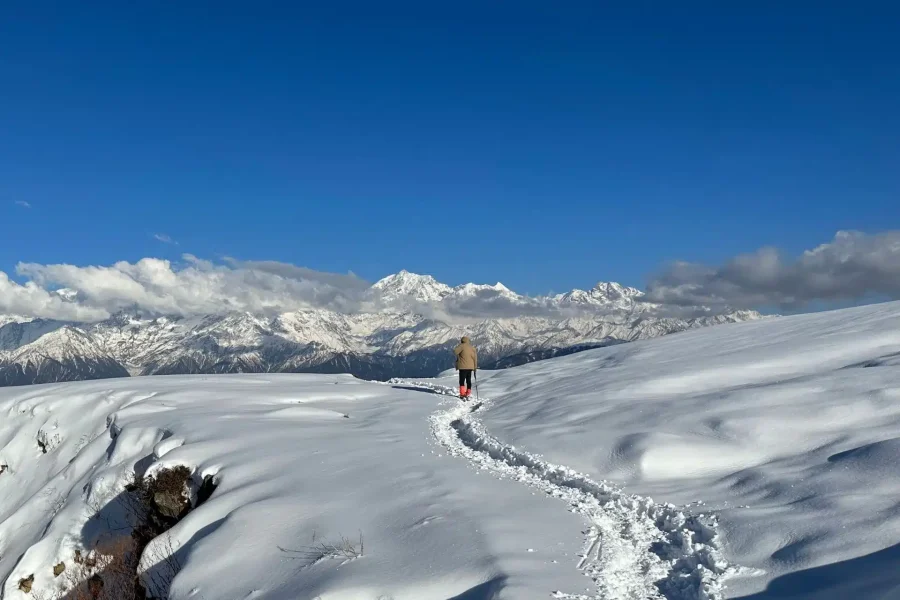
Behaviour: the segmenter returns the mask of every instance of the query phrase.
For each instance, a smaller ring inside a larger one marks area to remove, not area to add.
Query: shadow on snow
[[[734,600],[844,600],[855,598],[870,600],[892,600],[900,597],[900,571],[897,567],[900,562],[900,543],[889,548],[860,557],[791,573],[777,578],[770,582],[766,590],[752,595],[740,597]]]

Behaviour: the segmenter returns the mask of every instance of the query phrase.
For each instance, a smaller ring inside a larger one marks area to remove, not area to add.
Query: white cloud
[[[23,285],[10,280],[6,273],[0,271],[0,313],[14,314],[33,317],[80,321],[91,321],[104,318],[109,314],[105,310],[88,306],[67,302],[58,295],[54,295],[34,282],[27,282]]]
[[[277,261],[243,261],[229,257],[225,257],[225,262],[234,268],[256,270],[282,276],[290,279],[316,281],[338,289],[363,291],[370,287],[369,283],[352,273],[342,274],[324,272]],[[184,255],[192,261],[200,261],[196,257],[189,255]]]
[[[773,306],[800,307],[814,301],[833,301],[856,300],[874,296],[900,298],[900,231],[891,231],[873,235],[850,231],[840,231],[830,242],[806,251],[798,259],[788,260],[777,249],[766,247],[749,254],[739,255],[718,267],[682,262],[675,263],[653,279],[648,286],[648,297],[654,301],[674,304],[747,307]]]
[[[136,307],[153,313],[187,315],[241,311],[270,313],[312,308],[327,307],[337,310],[352,310],[358,306],[359,291],[367,286],[355,277],[323,273],[287,265],[277,268],[278,263],[267,263],[265,268],[259,268],[253,263],[220,266],[185,253],[184,264],[176,266],[167,260],[148,258],[132,263],[122,261],[109,266],[78,266],[65,264],[45,265],[33,263],[18,263],[16,273],[31,280],[25,285],[37,292],[62,287],[77,291],[77,303],[92,319],[105,317],[121,309]],[[34,315],[22,305],[19,314]],[[5,304],[0,298],[0,308],[12,312]]]
[[[191,315],[243,311],[266,314],[321,307],[341,312],[374,311],[405,306],[440,320],[469,321],[493,317],[534,316],[557,317],[573,316],[602,309],[571,307],[561,308],[546,297],[513,297],[507,292],[485,289],[477,293],[451,296],[437,306],[402,300],[388,304],[379,294],[371,292],[369,283],[353,274],[328,273],[274,261],[243,261],[229,258],[218,264],[185,253],[179,263],[153,258],[104,266],[20,263],[16,273],[26,281],[19,284],[0,271],[0,313],[69,320],[97,320],[123,309],[137,308],[156,314]],[[719,267],[677,262],[651,280],[645,299],[663,305],[646,313],[656,316],[691,316],[730,307],[800,306],[811,301],[833,301],[878,296],[900,298],[900,231],[871,235],[842,231],[830,242],[789,260],[770,247],[736,257]],[[65,298],[53,290],[68,288]],[[705,312],[695,307],[709,307]]]
[[[155,233],[153,236],[155,239],[165,244],[178,245],[178,242],[173,239],[168,235],[164,233]]]
[[[29,202],[21,200],[17,200],[16,202],[15,200],[15,204],[21,207],[28,209],[32,208],[32,206]]]
[[[493,292],[452,300],[441,307],[425,306],[413,301],[385,304],[381,296],[370,292],[370,283],[353,274],[328,273],[277,261],[243,261],[226,257],[224,264],[218,264],[184,253],[181,264],[155,258],[145,258],[134,263],[121,261],[109,266],[81,266],[62,264],[19,263],[15,272],[29,282],[12,290],[0,289],[0,312],[13,312],[24,315],[92,320],[101,319],[122,309],[136,308],[159,314],[191,315],[240,311],[269,314],[303,309],[324,308],[340,312],[376,311],[390,309],[407,308],[444,320],[530,315],[558,315],[558,311],[547,306],[546,299],[522,297],[518,304]],[[75,294],[72,302],[61,303],[58,295],[49,293],[62,286]],[[22,301],[26,291],[40,299],[35,310],[29,309],[29,301]]]

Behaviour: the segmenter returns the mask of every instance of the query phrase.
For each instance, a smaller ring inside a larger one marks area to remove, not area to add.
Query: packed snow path
[[[552,597],[573,600],[718,600],[724,599],[723,584],[725,577],[737,571],[722,558],[719,548],[715,517],[711,515],[687,515],[672,504],[657,504],[650,498],[627,494],[607,482],[595,482],[584,475],[562,466],[547,463],[537,456],[504,444],[491,436],[473,415],[491,403],[484,398],[480,403],[455,403],[431,416],[432,434],[451,455],[463,457],[476,467],[503,478],[516,480],[567,503],[570,511],[582,515],[590,525],[585,532],[584,550],[576,566],[594,581],[598,592],[592,596],[555,591]],[[396,383],[441,395],[457,396],[455,389],[426,382],[395,381]]]

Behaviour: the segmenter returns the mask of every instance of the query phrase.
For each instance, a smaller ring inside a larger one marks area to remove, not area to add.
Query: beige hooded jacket
[[[454,348],[454,352],[456,359],[455,369],[459,370],[477,370],[477,353],[474,347],[471,345],[468,337],[463,337],[460,344]]]

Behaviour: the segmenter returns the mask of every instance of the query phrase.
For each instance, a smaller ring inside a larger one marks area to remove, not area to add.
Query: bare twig
[[[278,545],[279,550],[289,555],[290,560],[300,560],[304,562],[304,567],[313,565],[325,560],[338,558],[347,561],[359,558],[364,555],[364,539],[360,530],[359,542],[354,542],[342,535],[338,542],[321,542],[291,550]],[[313,532],[313,541],[317,534]]]

